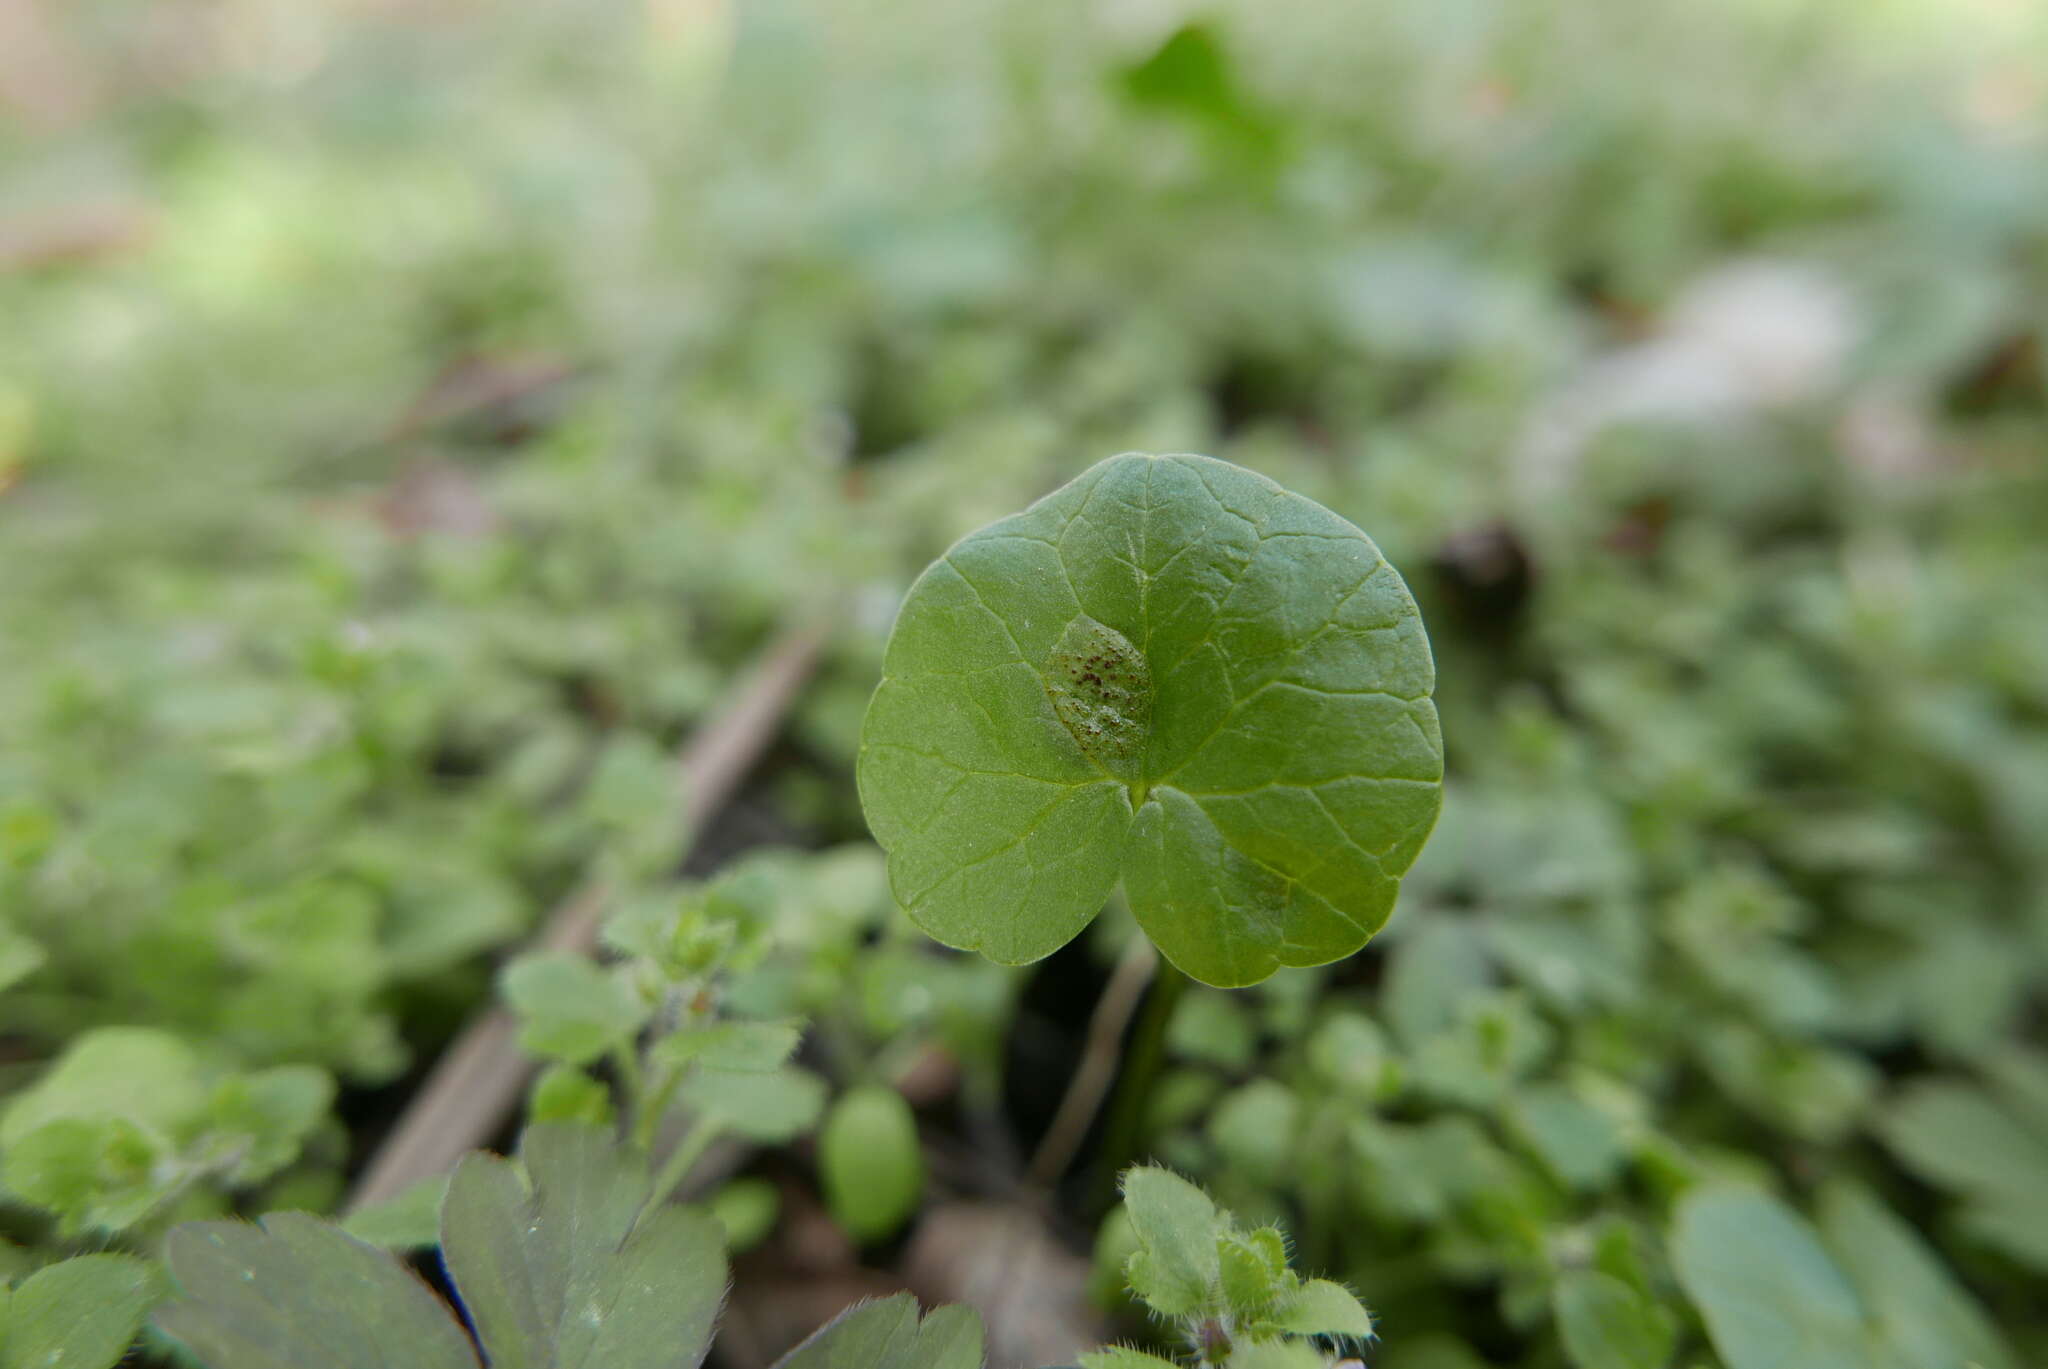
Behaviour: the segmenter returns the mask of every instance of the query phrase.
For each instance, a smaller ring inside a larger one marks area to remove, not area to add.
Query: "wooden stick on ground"
[[[516,1104],[534,1066],[516,1047],[516,1020],[503,1009],[492,1009],[473,1021],[443,1054],[362,1174],[348,1204],[351,1211],[391,1199],[422,1180],[448,1172],[462,1154],[485,1143]],[[694,835],[732,795],[774,735],[784,714],[815,666],[826,633],[823,621],[807,621],[783,632],[688,740],[679,756],[686,830]],[[540,949],[586,951],[594,946],[610,892],[601,880],[592,877],[555,908],[533,944]]]

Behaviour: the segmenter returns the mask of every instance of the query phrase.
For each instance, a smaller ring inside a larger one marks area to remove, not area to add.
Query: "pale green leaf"
[[[648,1009],[620,980],[585,957],[567,952],[536,952],[519,957],[504,969],[499,985],[504,998],[521,1020],[520,1044],[528,1053],[580,1065],[630,1041],[646,1021]]]
[[[42,967],[49,958],[41,945],[11,926],[0,924],[0,990],[4,990]]]
[[[874,1241],[894,1233],[916,1210],[923,1187],[922,1161],[915,1118],[901,1094],[891,1088],[871,1084],[850,1090],[833,1104],[818,1135],[818,1160],[824,1195],[835,1220],[857,1241]]]
[[[493,1369],[539,1369],[588,1364],[617,1369],[668,1369],[700,1363],[706,1353],[726,1280],[721,1233],[711,1217],[682,1207],[664,1206],[646,1212],[650,1181],[638,1155],[622,1150],[599,1128],[543,1124],[526,1131],[518,1164],[484,1154],[467,1155],[454,1174],[443,1211],[443,1256]]]
[[[915,921],[938,940],[1014,964],[1048,955],[1093,918],[1120,877],[1142,927],[1175,966],[1220,987],[1257,983],[1282,966],[1322,964],[1354,952],[1382,925],[1439,809],[1442,766],[1429,648],[1408,590],[1365,535],[1327,510],[1249,471],[1203,457],[1127,455],[1106,460],[1034,506],[963,539],[917,581],[901,610],[863,730],[858,781],[871,828],[888,853],[891,887]]]
[[[1671,1258],[1680,1283],[1704,1316],[1713,1344],[1730,1369],[1870,1369],[1872,1347],[1858,1295],[1805,1221],[1767,1193],[1746,1188],[1712,1187],[1690,1191],[1678,1207],[1671,1238]]]
[[[1122,1178],[1124,1205],[1141,1247],[1126,1265],[1133,1291],[1165,1316],[1189,1315],[1208,1302],[1221,1277],[1217,1242],[1224,1228],[1214,1204],[1202,1190],[1168,1170],[1148,1166],[1129,1169]]]
[[[131,1255],[89,1253],[39,1269],[14,1288],[0,1315],[0,1369],[107,1369],[126,1353],[147,1311],[164,1290],[152,1265]]]
[[[1903,1369],[1945,1369],[1965,1363],[1981,1369],[2015,1369],[2017,1362],[1989,1318],[1908,1225],[1878,1202],[1867,1190],[1844,1181],[1830,1185],[1822,1191],[1818,1216],[1823,1238],[1858,1289],[1877,1326],[1878,1339],[1896,1356]]]
[[[1327,1369],[1331,1359],[1309,1343],[1300,1341],[1251,1341],[1237,1343],[1226,1362],[1227,1369]]]
[[[706,1070],[691,1077],[678,1093],[682,1104],[706,1119],[714,1119],[735,1134],[763,1143],[778,1144],[808,1132],[817,1122],[825,1105],[827,1091],[823,1080],[801,1068],[789,1066],[768,1072]]]
[[[661,1062],[674,1065],[697,1063],[707,1068],[732,1071],[771,1071],[785,1064],[795,1052],[803,1036],[801,1023],[794,1021],[748,1021],[735,1020],[707,1024],[672,1033],[656,1043],[652,1054]]]
[[[29,1133],[52,1121],[123,1121],[153,1135],[164,1136],[183,1130],[205,1110],[208,1096],[198,1062],[189,1046],[171,1033],[145,1028],[109,1027],[92,1030],[76,1038],[43,1076],[13,1100],[0,1123],[0,1145],[12,1146]]]
[[[350,1213],[342,1223],[342,1229],[357,1240],[389,1250],[407,1250],[429,1247],[438,1244],[440,1212],[449,1183],[449,1175],[437,1175],[414,1183],[390,1199],[360,1208]]]
[[[1608,1274],[1578,1269],[1561,1276],[1552,1292],[1552,1308],[1567,1355],[1576,1369],[1665,1369],[1676,1346],[1676,1325],[1672,1316],[1633,1288]]]

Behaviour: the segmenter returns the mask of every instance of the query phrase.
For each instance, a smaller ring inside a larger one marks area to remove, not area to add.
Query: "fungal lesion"
[[[1152,716],[1153,686],[1149,665],[1141,651],[1123,634],[1085,614],[1071,621],[1050,652],[1045,678],[1056,714],[1088,758],[1106,772],[1132,784],[1134,801],[1139,798],[1143,760]]]

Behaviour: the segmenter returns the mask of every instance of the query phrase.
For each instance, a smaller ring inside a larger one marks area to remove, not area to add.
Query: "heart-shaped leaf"
[[[1332,512],[1249,471],[1204,457],[1128,455],[1108,459],[1027,510],[966,537],[920,577],[902,607],[863,730],[858,782],[898,900],[935,939],[1011,964],[1038,959],[1067,942],[1096,914],[1120,877],[1141,926],[1175,966],[1212,985],[1246,986],[1283,967],[1326,963],[1357,951],[1383,924],[1440,808],[1442,759],[1429,646],[1407,587],[1364,534]]]

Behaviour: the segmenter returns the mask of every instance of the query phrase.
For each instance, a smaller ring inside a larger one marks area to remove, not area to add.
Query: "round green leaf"
[[[1334,513],[1251,472],[1207,457],[1128,454],[1104,461],[1027,510],[964,538],[919,578],[902,607],[863,730],[858,782],[869,824],[888,854],[892,888],[913,919],[936,939],[1010,964],[1040,959],[1068,941],[1095,915],[1120,877],[1140,925],[1176,967],[1209,984],[1234,987],[1355,953],[1384,923],[1440,808],[1442,763],[1429,645],[1406,585],[1364,534]]]

